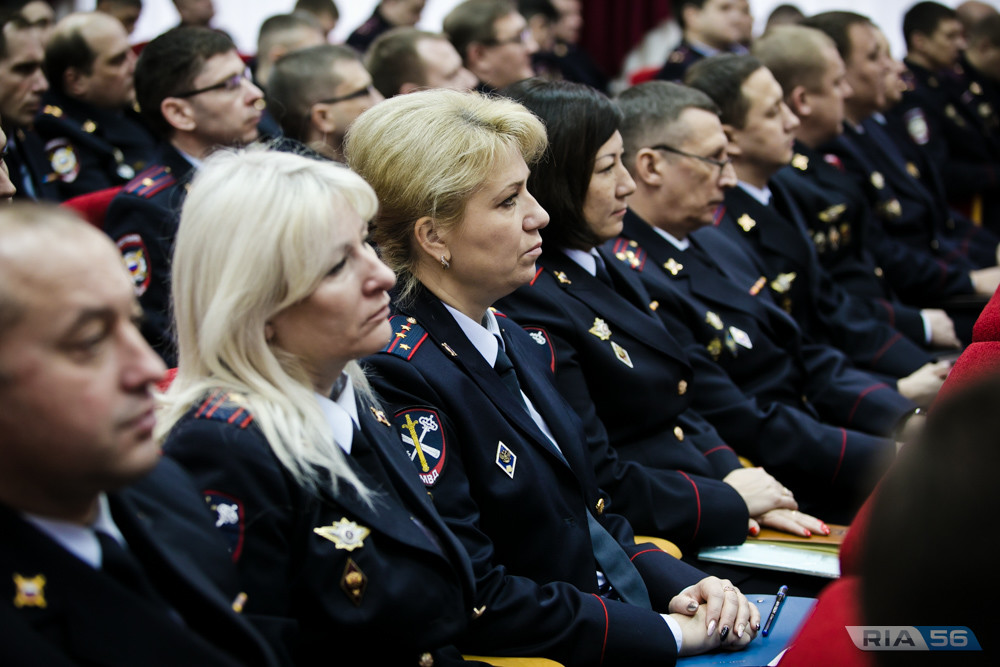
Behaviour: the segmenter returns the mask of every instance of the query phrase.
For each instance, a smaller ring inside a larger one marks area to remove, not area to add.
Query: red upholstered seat
[[[114,197],[122,190],[122,186],[115,186],[75,197],[62,202],[62,206],[72,209],[89,222],[99,229],[103,229],[106,211]]]

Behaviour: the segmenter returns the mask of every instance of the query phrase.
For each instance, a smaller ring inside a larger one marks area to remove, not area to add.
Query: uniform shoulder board
[[[149,198],[166,188],[176,183],[176,179],[171,172],[170,168],[163,165],[157,165],[146,169],[124,186],[124,192],[144,198]]]
[[[410,362],[418,349],[428,337],[426,330],[412,317],[401,315],[395,315],[389,318],[393,336],[389,343],[380,352],[395,355]]]
[[[640,247],[636,241],[621,236],[614,240],[612,251],[616,259],[626,264],[633,270],[639,272],[643,271],[647,257],[646,251]]]
[[[507,315],[498,310],[494,307],[490,306],[489,309],[496,317],[499,317],[507,319],[508,317]]]
[[[237,394],[221,390],[216,390],[211,393],[202,403],[195,412],[194,419],[206,419],[224,422],[234,425],[241,429],[245,429],[252,423],[253,418],[244,399]]]

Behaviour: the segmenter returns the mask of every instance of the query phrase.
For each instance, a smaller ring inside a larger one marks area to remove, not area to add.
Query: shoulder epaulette
[[[253,422],[253,417],[244,401],[239,395],[221,390],[215,390],[207,397],[198,408],[194,415],[194,419],[207,419],[229,423],[245,430]]]
[[[139,174],[123,187],[125,192],[144,198],[148,198],[177,182],[169,167],[162,165],[157,165],[147,169]]]
[[[508,316],[502,312],[491,306],[489,309],[495,316],[505,318],[503,319],[508,319]]]
[[[394,338],[380,351],[400,357],[408,361],[412,359],[417,350],[428,337],[426,330],[418,324],[414,318],[402,315],[391,316],[389,320]]]
[[[640,247],[636,241],[623,237],[618,237],[615,241],[612,248],[614,256],[619,260],[627,265],[632,269],[638,272],[642,272],[644,268],[647,257],[646,251]]]

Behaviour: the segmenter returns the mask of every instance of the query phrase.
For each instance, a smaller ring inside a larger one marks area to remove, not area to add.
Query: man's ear
[[[436,263],[440,262],[442,257],[449,261],[451,257],[447,242],[440,235],[435,219],[429,216],[425,216],[418,219],[414,225],[414,238],[423,253]]]
[[[663,183],[665,175],[664,170],[665,164],[658,152],[650,148],[640,148],[636,155],[634,162],[634,167],[630,169],[630,173],[636,182],[641,182],[653,188],[658,188]]]
[[[337,127],[337,124],[330,110],[330,105],[318,103],[312,105],[309,116],[312,126],[319,132],[325,134],[332,134]]]
[[[63,85],[65,90],[69,96],[77,98],[81,97],[86,94],[89,88],[87,78],[81,70],[76,67],[71,66],[66,69],[63,74]]]
[[[723,123],[722,126],[723,130],[728,142],[727,153],[729,157],[734,157],[742,154],[738,141],[739,131],[731,125]]]
[[[795,115],[801,119],[812,115],[812,106],[809,101],[809,94],[804,86],[800,85],[794,87],[786,99],[786,103]]]
[[[189,102],[181,98],[173,97],[168,97],[161,101],[160,110],[162,115],[169,125],[178,130],[189,132],[194,131],[197,126],[193,111]]]

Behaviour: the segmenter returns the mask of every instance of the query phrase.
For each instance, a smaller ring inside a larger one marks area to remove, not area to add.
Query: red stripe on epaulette
[[[889,388],[887,384],[879,382],[868,387],[859,394],[848,416],[848,425],[851,425],[855,414],[865,396],[873,391],[885,388]]]
[[[136,194],[145,198],[151,197],[166,188],[176,183],[176,180],[173,176],[167,175],[147,187],[136,192]]]
[[[605,623],[605,628],[601,651],[601,655],[599,664],[603,664],[607,642],[609,627],[609,621],[607,609],[603,599],[598,595],[592,594],[600,603],[604,611]]]
[[[226,420],[230,423],[234,423],[239,416],[244,412],[244,408],[239,408]]]
[[[697,509],[696,525],[690,540],[692,542],[694,541],[700,528],[701,512],[700,496],[697,485],[684,471],[679,471],[691,484],[694,490]]]
[[[195,416],[199,418],[205,415],[206,411],[211,408],[212,412],[216,409],[218,404],[225,398],[226,394],[220,391],[215,391],[206,399],[200,407]],[[215,407],[211,406],[215,403]]]
[[[502,317],[508,320],[508,316],[502,312],[493,308],[492,311],[493,312],[495,316]]]
[[[713,226],[718,226],[725,214],[726,210],[725,205],[719,205],[716,210],[713,221]]]
[[[417,350],[429,336],[429,334],[425,332],[423,336],[420,339],[412,348],[409,355],[406,358],[408,361],[412,359],[413,356]]]
[[[529,286],[533,286],[539,275],[541,275],[544,270],[544,267],[539,267],[535,275],[532,279],[529,284]]]
[[[166,171],[166,167],[162,165],[158,165],[149,168],[140,173],[136,176],[124,186],[123,191],[133,194],[143,186],[143,182],[147,179],[154,179]]]

